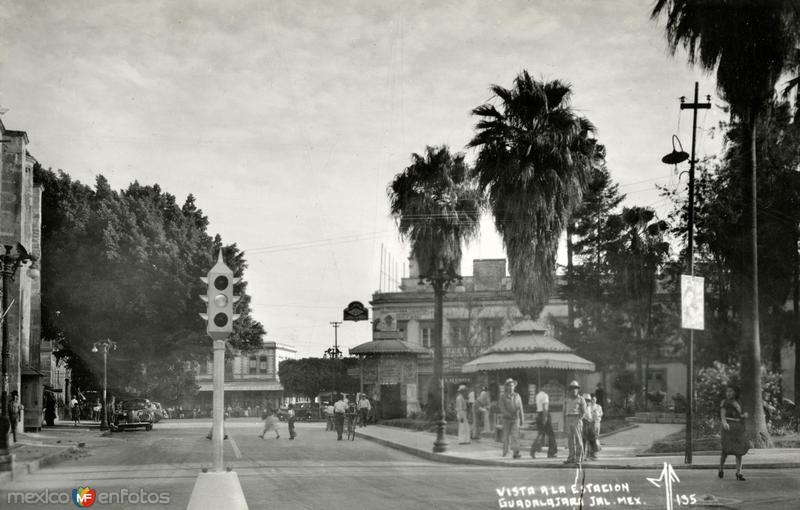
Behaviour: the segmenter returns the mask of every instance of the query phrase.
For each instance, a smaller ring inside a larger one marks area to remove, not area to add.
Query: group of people
[[[349,416],[350,419],[357,420],[356,425],[362,427],[366,427],[372,407],[371,403],[366,394],[362,393],[354,401],[350,401],[347,395],[341,394],[337,395],[336,400],[332,405],[327,401],[324,405],[324,412],[326,419],[326,431],[336,430],[337,434],[337,440],[342,440],[344,429],[345,419]]]
[[[565,429],[567,436],[568,456],[564,464],[575,464],[588,460],[595,460],[600,447],[598,440],[603,413],[602,405],[598,403],[597,395],[580,394],[580,386],[575,380],[568,385],[569,393],[564,401]],[[504,390],[498,398],[497,407],[502,423],[502,455],[506,456],[511,451],[514,458],[521,458],[520,433],[524,420],[524,410],[521,397],[515,390],[517,382],[509,378],[504,382]],[[533,459],[546,443],[548,459],[557,457],[557,445],[551,419],[549,396],[542,388],[535,392],[537,436],[531,445],[530,454]]]
[[[458,440],[460,444],[466,444],[470,443],[472,439],[480,439],[480,435],[482,431],[487,433],[491,433],[490,418],[490,411],[491,401],[486,387],[475,387],[470,391],[466,385],[462,384],[458,388],[455,404],[458,424]]]

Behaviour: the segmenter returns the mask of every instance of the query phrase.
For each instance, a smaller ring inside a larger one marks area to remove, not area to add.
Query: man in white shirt
[[[535,458],[535,453],[540,451],[545,441],[547,441],[548,447],[548,458],[552,458],[556,457],[557,451],[557,446],[551,420],[549,409],[549,395],[542,389],[539,390],[535,397],[537,412],[536,418],[538,434],[531,448],[531,457]]]
[[[348,406],[342,394],[338,394],[337,400],[334,404],[334,418],[335,426],[337,434],[337,440],[342,440],[343,431],[345,416],[346,411],[347,413]]]
[[[75,396],[74,395],[70,401],[70,406],[69,404],[72,420],[75,427],[80,422],[80,417],[79,419],[80,411],[79,402]]]
[[[368,416],[371,409],[371,404],[366,394],[362,393],[358,405],[358,409],[360,421],[362,427],[367,427],[367,422]]]

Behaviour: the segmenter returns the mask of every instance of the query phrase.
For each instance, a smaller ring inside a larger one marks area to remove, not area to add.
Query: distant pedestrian
[[[289,404],[288,408],[287,419],[288,424],[289,434],[290,435],[289,440],[294,440],[296,436],[295,427],[295,417],[294,404]]]
[[[334,404],[334,419],[335,427],[337,434],[337,440],[342,440],[343,431],[344,427],[345,415],[348,409],[348,405],[346,401],[340,393],[337,400]]]
[[[603,384],[602,382],[598,382],[595,391],[594,396],[596,397],[596,401],[601,407],[606,405],[606,396]]]
[[[577,381],[573,381],[568,385],[569,394],[565,399],[564,405],[565,421],[565,430],[567,434],[569,454],[564,464],[577,464],[581,462],[583,457],[583,434],[582,430],[583,418],[586,412],[586,405],[585,401],[579,394],[580,387]]]
[[[477,398],[477,402],[484,433],[491,434],[492,430],[490,420],[490,411],[491,403],[489,394],[486,387],[482,387],[480,392]]]
[[[597,447],[595,429],[593,419],[594,410],[591,395],[586,392],[583,396],[586,406],[585,413],[583,417],[582,430],[582,435],[584,447],[584,459],[593,460],[597,460],[598,445]]]
[[[746,437],[744,420],[748,417],[748,413],[743,411],[739,400],[740,394],[738,387],[730,385],[726,387],[724,400],[720,403],[720,416],[722,428],[721,435],[721,453],[718,477],[723,479],[724,473],[724,465],[728,455],[734,455],[736,460],[736,479],[740,481],[746,481],[742,473],[742,457],[749,451],[749,444]]]
[[[74,427],[80,423],[80,405],[76,397],[72,395],[69,406]]]
[[[264,427],[261,434],[258,436],[263,440],[265,435],[268,431],[274,431],[276,440],[280,438],[278,427],[278,423],[279,421],[275,409],[274,411],[271,407],[267,407],[264,412],[262,416],[262,420],[264,421]]]
[[[369,400],[366,395],[362,393],[358,405],[358,410],[360,419],[360,423],[363,428],[367,426],[368,417],[371,410],[371,404]]]
[[[19,401],[19,394],[17,390],[11,391],[11,399],[8,405],[8,418],[10,427],[13,437],[13,441],[17,443],[17,429],[21,414],[24,408]]]
[[[595,432],[595,440],[599,452],[600,447],[600,443],[599,436],[600,438],[601,425],[603,414],[603,407],[597,399],[596,395],[593,395],[592,398],[593,407],[592,408],[592,421],[594,426]]]
[[[539,451],[543,445],[547,442],[548,448],[548,458],[554,458],[557,454],[557,445],[551,419],[549,405],[549,396],[544,390],[540,388],[535,397],[537,412],[536,418],[538,434],[531,447],[531,457],[535,458],[535,453]]]
[[[329,402],[325,402],[324,413],[326,420],[326,431],[331,431],[335,430],[334,419],[334,410],[333,405]]]
[[[470,444],[470,429],[468,421],[468,412],[467,389],[466,385],[461,384],[458,388],[458,392],[455,403],[457,422],[458,420],[458,440],[459,444]]]
[[[467,397],[471,427],[470,426],[471,434],[471,438],[476,440],[480,439],[479,412],[479,404],[477,398],[479,393],[479,389],[477,386],[473,386],[469,392]]]
[[[514,380],[509,378],[505,381],[504,388],[504,393],[499,396],[498,403],[498,408],[502,418],[503,430],[503,455],[505,458],[510,448],[513,453],[513,458],[517,459],[521,457],[519,452],[520,448],[519,443],[520,428],[522,427],[523,417],[523,410],[522,401],[520,395],[514,391],[516,384]]]

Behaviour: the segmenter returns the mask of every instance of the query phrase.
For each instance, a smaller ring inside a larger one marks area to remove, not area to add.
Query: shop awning
[[[463,365],[462,372],[467,373],[473,373],[483,371],[492,371],[514,369],[543,368],[593,372],[596,364],[571,353],[543,352],[522,352],[520,353],[492,353],[481,356]]]

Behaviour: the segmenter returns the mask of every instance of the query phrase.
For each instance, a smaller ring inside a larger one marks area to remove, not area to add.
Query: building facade
[[[260,349],[244,352],[236,350],[230,356],[226,356],[225,371],[225,407],[239,413],[247,409],[262,408],[267,405],[276,408],[283,402],[283,389],[278,377],[278,367],[280,362],[286,359],[296,359],[298,351],[292,346],[272,341],[264,341]],[[212,408],[213,390],[213,363],[210,359],[196,367],[196,376],[199,389],[195,405],[200,409],[208,409]]]
[[[34,264],[28,263],[16,267],[13,279],[4,290],[7,294],[7,337],[2,340],[8,344],[8,392],[18,391],[25,410],[23,426],[27,430],[38,430],[41,426],[45,376],[49,373],[49,366],[43,366],[41,352],[41,288],[38,269],[41,265],[41,208],[42,188],[33,182],[33,168],[36,162],[28,150],[28,135],[23,131],[7,130],[0,120],[0,250],[17,258],[21,253],[17,248],[18,244],[38,259]]]
[[[444,298],[443,350],[445,382],[449,390],[461,383],[472,383],[473,376],[462,372],[462,366],[490,346],[498,342],[523,316],[516,304],[511,289],[511,279],[506,275],[506,259],[481,259],[473,261],[473,275],[464,277],[460,283],[450,286]],[[376,292],[370,301],[373,308],[373,340],[396,340],[427,349],[432,349],[433,327],[433,288],[421,280],[414,259],[409,260],[409,277],[403,278],[398,292]],[[435,387],[433,383],[433,359],[431,350],[429,355],[419,356],[413,371],[406,359],[399,374],[413,373],[416,385],[417,403],[410,402],[413,393],[407,390],[409,382],[405,380],[406,392],[401,385],[400,392],[409,412],[426,403]],[[567,302],[555,297],[546,306],[541,315],[543,319],[567,320]],[[391,362],[386,359],[383,363],[384,374]]]

